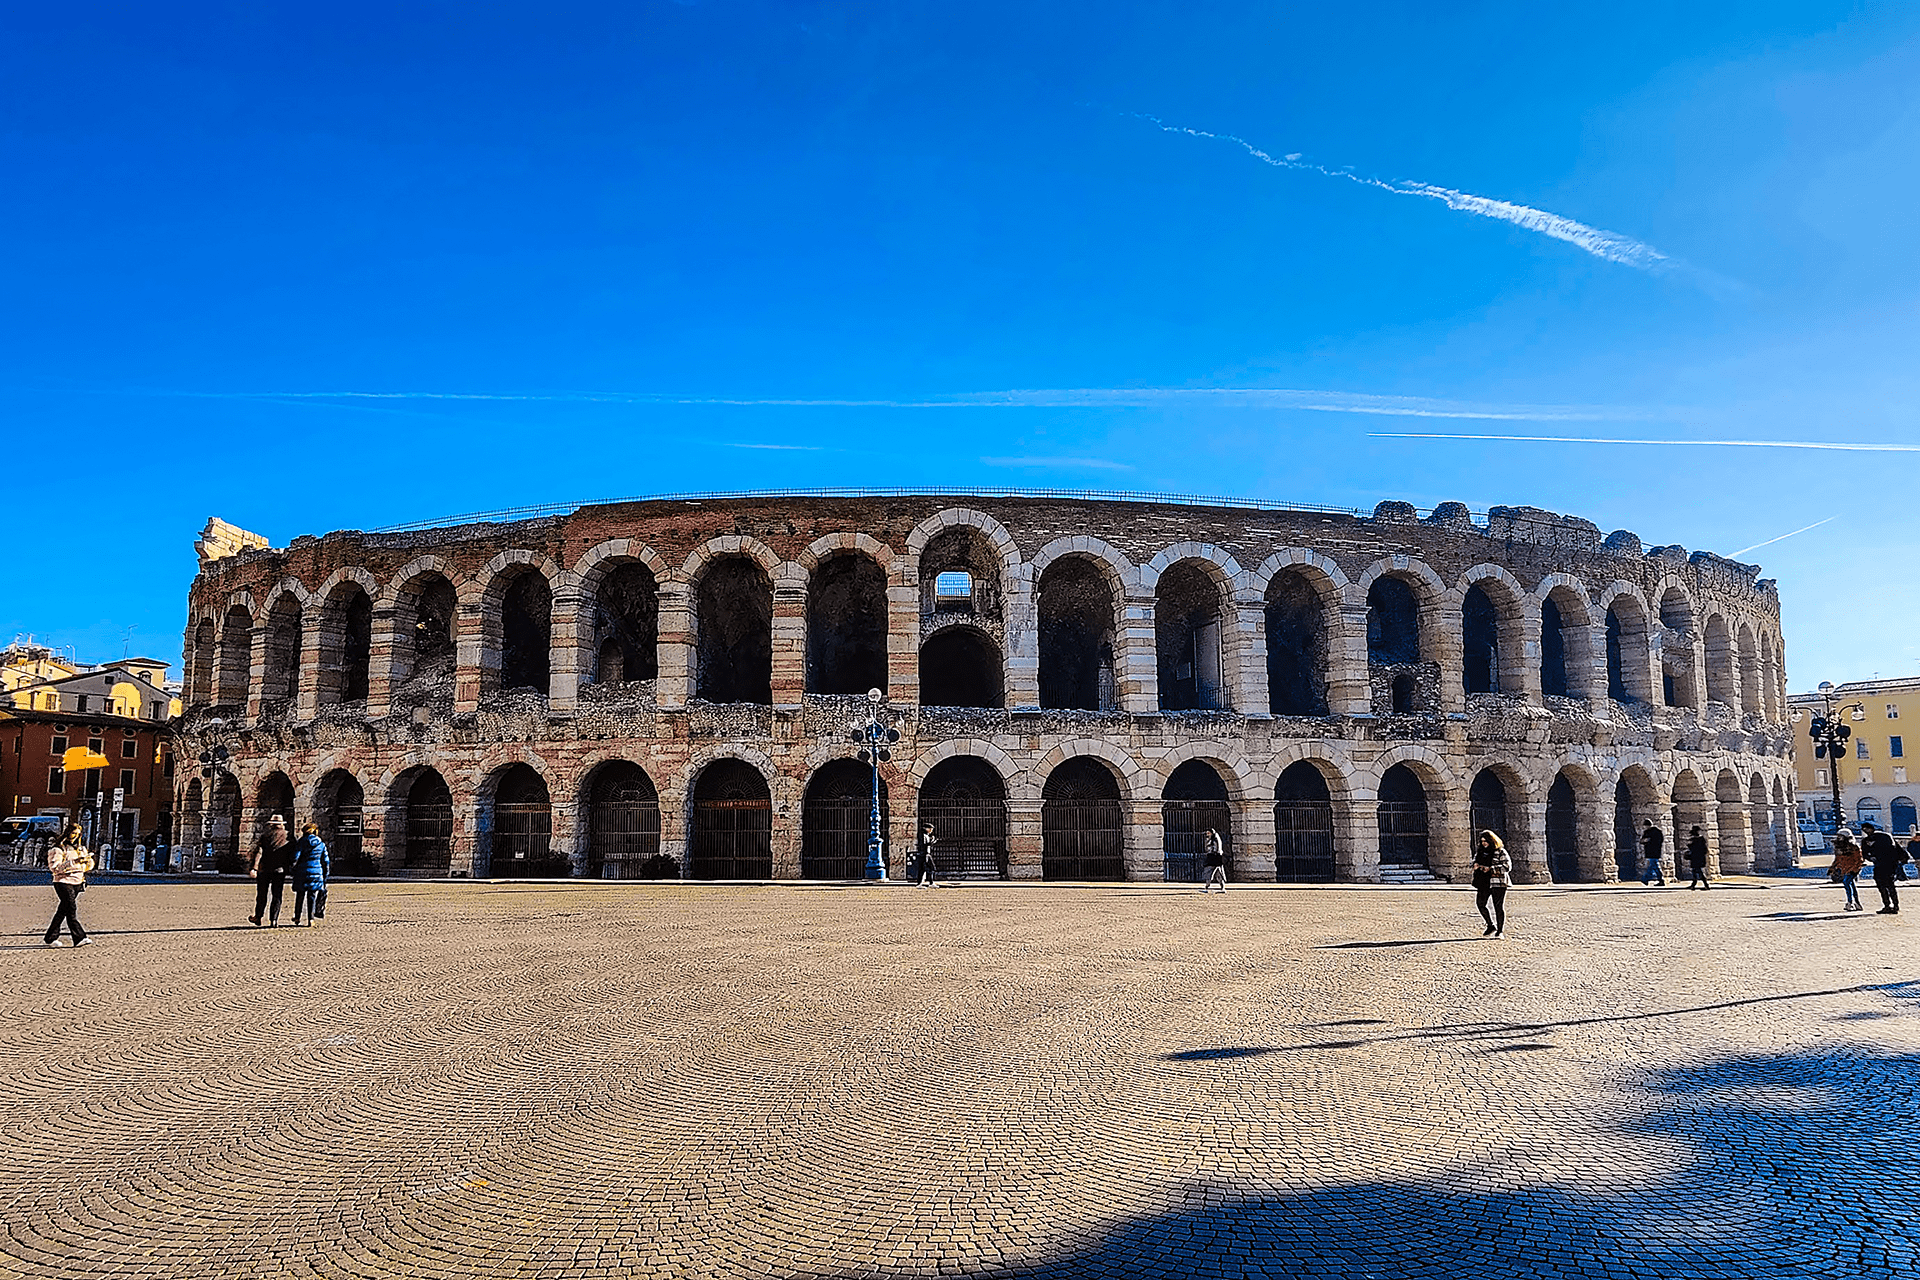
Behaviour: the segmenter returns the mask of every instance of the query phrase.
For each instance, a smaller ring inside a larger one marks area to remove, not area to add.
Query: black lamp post
[[[1843,813],[1840,774],[1840,764],[1846,757],[1846,741],[1851,738],[1851,728],[1837,719],[1837,712],[1846,711],[1858,712],[1854,719],[1864,719],[1864,706],[1858,701],[1835,708],[1833,700],[1836,687],[1830,682],[1821,682],[1817,688],[1823,700],[1823,712],[1812,717],[1809,729],[1810,737],[1813,741],[1815,758],[1828,760],[1834,819],[1836,831],[1842,824]]]
[[[867,693],[870,709],[866,721],[849,733],[850,740],[860,744],[859,758],[871,764],[872,780],[869,836],[864,876],[868,880],[884,880],[886,876],[883,846],[880,794],[879,763],[891,760],[890,745],[900,740],[899,730],[887,724],[883,692],[876,687]]]
[[[199,862],[212,864],[212,869],[218,869],[211,845],[210,832],[218,776],[225,770],[230,758],[227,748],[216,741],[211,747],[201,752],[198,757],[204,782],[199,836],[200,852]],[[216,716],[205,724],[205,729],[214,734],[225,727],[225,722]],[[210,869],[202,866],[196,866],[190,870]]]

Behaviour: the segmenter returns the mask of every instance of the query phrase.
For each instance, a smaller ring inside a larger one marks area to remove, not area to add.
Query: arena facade
[[[277,547],[219,520],[209,522],[190,594],[182,760],[225,747],[210,792],[191,767],[178,776],[178,838],[228,864],[274,813],[318,820],[335,849],[337,872],[398,876],[679,875],[709,879],[857,879],[865,856],[870,777],[849,737],[876,686],[901,737],[882,773],[891,842],[904,851],[921,818],[937,825],[943,877],[1185,880],[1208,827],[1223,832],[1236,881],[1464,879],[1473,828],[1504,831],[1523,881],[1609,881],[1632,869],[1633,833],[1648,818],[1677,834],[1701,825],[1724,872],[1785,865],[1793,789],[1777,590],[1753,567],[1532,508],[1380,505],[1371,514],[1134,496],[887,494],[641,500],[390,533],[337,532]]]

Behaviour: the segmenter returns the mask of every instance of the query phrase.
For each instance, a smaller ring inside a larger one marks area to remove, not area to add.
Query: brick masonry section
[[[1468,866],[1475,779],[1498,781],[1508,842],[1523,880],[1617,878],[1624,831],[1652,819],[1676,837],[1701,825],[1718,871],[1786,865],[1793,791],[1777,592],[1752,567],[1530,508],[1496,508],[1482,525],[1453,503],[1422,519],[1405,503],[1382,503],[1372,517],[1123,501],[925,497],[650,501],[581,508],[566,516],[385,535],[342,532],[263,549],[231,530],[214,547],[190,593],[184,759],[217,742],[233,752],[204,825],[201,779],[179,775],[182,843],[240,845],[279,807],[330,818],[342,793],[361,796],[364,864],[384,875],[419,870],[421,781],[431,770],[452,802],[436,874],[501,875],[500,834],[515,822],[540,824],[553,867],[595,873],[593,788],[611,762],[637,764],[658,798],[658,851],[688,871],[703,834],[692,799],[705,769],[732,759],[760,774],[771,802],[767,873],[793,879],[806,870],[805,794],[818,769],[853,754],[846,730],[866,712],[858,692],[816,691],[831,679],[881,685],[903,738],[883,772],[896,848],[909,842],[928,771],[959,755],[983,761],[1005,793],[1004,873],[1036,879],[1049,870],[1047,779],[1076,756],[1098,759],[1113,779],[1121,874],[1151,881],[1167,874],[1163,794],[1176,768],[1195,760],[1211,770],[1224,796],[1236,879],[1274,879],[1290,837],[1276,830],[1275,793],[1287,768],[1305,761],[1327,790],[1334,880],[1381,878],[1382,779],[1402,765],[1425,799],[1428,871],[1458,879]],[[1275,714],[1268,622],[1291,589],[1315,621],[1298,641],[1317,705]],[[990,655],[982,706],[921,706],[922,682],[948,678],[949,642]],[[860,556],[875,592],[841,617],[822,617],[823,575]],[[976,610],[957,613],[934,597],[933,575],[960,566],[974,576]],[[625,569],[652,583],[651,614],[624,617],[608,585]],[[1394,594],[1409,601],[1404,653],[1380,632]],[[740,701],[706,702],[700,692],[737,678]],[[1484,643],[1464,620],[1469,604],[1490,609]],[[595,682],[617,662],[646,678]],[[644,626],[644,652],[615,642]]]

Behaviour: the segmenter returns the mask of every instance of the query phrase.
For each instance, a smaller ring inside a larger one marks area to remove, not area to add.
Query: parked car
[[[1802,820],[1798,823],[1800,834],[1802,851],[1807,854],[1822,854],[1831,852],[1832,844],[1831,837],[1833,832],[1823,830],[1819,824],[1811,820]]]
[[[0,820],[0,851],[10,856],[27,841],[36,839],[49,843],[58,840],[62,833],[63,818],[58,815],[16,815]]]

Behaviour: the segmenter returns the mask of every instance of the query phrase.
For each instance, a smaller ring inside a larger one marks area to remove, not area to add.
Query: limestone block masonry
[[[1208,828],[1220,831],[1234,881],[1465,879],[1473,829],[1502,831],[1523,881],[1605,881],[1632,872],[1637,831],[1650,819],[1667,833],[1669,858],[1697,824],[1725,873],[1785,866],[1794,789],[1777,592],[1753,567],[1539,510],[1380,504],[1370,516],[1196,502],[913,494],[646,501],[582,507],[564,515],[387,534],[336,532],[276,548],[214,520],[189,597],[183,759],[221,744],[231,761],[211,782],[182,769],[176,811],[182,840],[228,860],[277,812],[321,823],[342,870],[385,876],[663,875],[719,879],[847,878],[864,859],[870,780],[849,737],[877,686],[902,737],[881,772],[895,876],[922,820],[933,822],[942,877],[1177,880],[1197,877]]]

